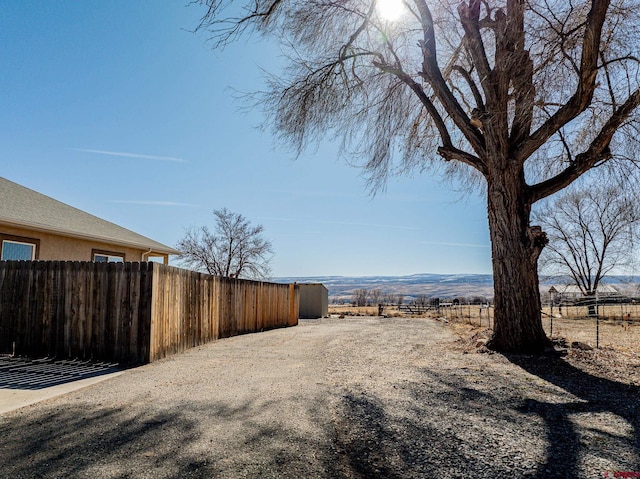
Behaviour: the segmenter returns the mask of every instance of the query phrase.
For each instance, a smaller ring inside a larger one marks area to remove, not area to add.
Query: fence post
[[[295,324],[296,315],[295,306],[295,290],[296,284],[294,283],[289,285],[289,325],[291,325]]]
[[[488,305],[487,313],[489,325],[489,329],[490,329],[494,328],[491,326],[491,316],[492,306],[489,302]],[[494,319],[494,327],[495,325],[495,317]],[[495,310],[494,313],[495,315]]]
[[[598,293],[597,289],[595,294],[596,308],[596,349],[599,349],[599,319],[598,298]]]

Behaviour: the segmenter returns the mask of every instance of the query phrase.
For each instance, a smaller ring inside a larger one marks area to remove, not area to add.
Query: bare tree
[[[541,257],[541,266],[546,273],[551,275],[568,274],[585,295],[593,295],[602,279],[614,269],[630,265],[633,259],[633,247],[640,225],[640,213],[636,196],[618,186],[608,186],[600,187],[594,185],[568,191],[552,201],[545,202],[534,214],[535,218],[547,231],[549,242]]]
[[[385,293],[383,296],[383,303],[386,305],[393,305],[397,304],[397,295],[393,293]]]
[[[214,211],[216,225],[213,234],[206,226],[198,227],[192,227],[186,231],[185,237],[178,242],[176,248],[183,253],[177,258],[184,265],[198,271],[206,272],[213,275],[228,277],[256,279],[263,279],[268,277],[270,272],[270,263],[273,253],[271,242],[263,237],[264,229],[262,225],[253,226],[243,215],[234,213],[225,208]]]
[[[298,152],[327,134],[341,137],[345,151],[364,163],[372,189],[383,187],[389,175],[425,169],[432,165],[482,187],[486,195],[494,277],[495,328],[487,347],[510,352],[539,352],[550,344],[542,328],[537,260],[548,239],[540,227],[529,224],[533,204],[563,189],[592,168],[606,165],[619,172],[632,161],[638,134],[640,5],[636,0],[466,0],[403,0],[404,14],[394,22],[382,14],[375,0],[321,0],[296,2],[292,0],[205,0],[208,7],[199,26],[209,31],[216,46],[223,46],[248,30],[278,38],[289,60],[281,76],[270,78],[268,91],[259,98],[276,133]]]
[[[363,307],[361,306],[366,306],[369,296],[369,291],[365,289],[357,289],[353,291],[353,300],[356,306]]]
[[[469,300],[470,304],[475,304],[473,305],[482,304],[488,304],[488,301],[486,297],[480,296],[474,296]]]
[[[429,303],[429,297],[425,294],[418,294],[415,303],[417,306],[424,307],[428,305]]]
[[[381,303],[383,294],[381,289],[375,288],[370,291],[370,295],[371,301],[373,305],[377,305]]]

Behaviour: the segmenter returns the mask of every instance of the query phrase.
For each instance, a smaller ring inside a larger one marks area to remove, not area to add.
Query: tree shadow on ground
[[[640,449],[638,445],[638,388],[614,381],[602,380],[578,370],[559,359],[509,359],[524,369],[524,373],[507,366],[506,373],[500,369],[422,370],[422,380],[392,386],[402,390],[395,401],[383,401],[366,390],[352,391],[343,397],[337,427],[338,450],[343,459],[341,472],[346,476],[402,478],[407,477],[480,478],[576,478],[601,477],[606,470],[637,471]]]
[[[326,446],[289,428],[254,420],[255,404],[244,403],[236,407],[215,403],[191,402],[164,410],[138,404],[122,409],[88,405],[59,408],[39,407],[0,419],[0,435],[4,438],[0,450],[0,477],[27,478],[91,477],[96,478],[154,478],[277,477],[334,477],[333,461],[319,454],[317,463],[310,463],[310,455]]]
[[[499,445],[485,437],[472,439],[460,433],[461,426],[441,411],[431,411],[429,405],[419,406],[391,415],[378,399],[369,395],[344,397],[344,424],[339,428],[338,449],[343,456],[342,470],[346,477],[371,478],[375,477],[394,478],[418,477],[467,478],[490,478],[494,479],[519,477],[510,463],[498,460],[493,452]],[[469,400],[478,393],[469,389],[465,394]],[[458,409],[465,409],[464,399],[459,398]],[[440,404],[434,409],[441,409]]]
[[[585,445],[599,435],[600,439],[607,443],[620,443],[625,426],[632,428],[626,436],[626,449],[629,453],[627,460],[621,461],[623,469],[628,472],[640,472],[640,387],[596,376],[570,364],[563,358],[552,356],[535,357],[514,355],[508,355],[507,359],[529,373],[560,388],[573,396],[575,401],[560,404],[532,399],[527,399],[519,409],[523,412],[536,415],[544,420],[547,433],[547,459],[545,468],[552,471],[567,470],[577,472],[578,464]],[[620,430],[594,431],[579,432],[572,417],[589,413],[593,415],[613,415],[619,419]],[[610,454],[615,454],[613,449]]]
[[[597,378],[557,358],[504,357],[497,355],[472,359],[467,368],[418,367],[403,380],[381,378],[370,387],[354,383],[331,392],[334,399],[328,403],[325,397],[305,398],[301,411],[279,401],[260,398],[251,401],[223,403],[204,398],[181,398],[179,403],[146,403],[144,394],[135,396],[135,401],[118,407],[98,403],[60,400],[34,406],[0,417],[0,477],[23,478],[83,477],[102,478],[324,477],[367,478],[574,478],[601,477],[606,469],[637,471],[640,452],[638,388],[619,382]],[[309,414],[308,422],[317,425],[318,436],[298,424],[295,413]]]
[[[342,470],[344,477],[375,478],[435,477],[500,477],[500,470],[489,463],[482,463],[460,454],[461,440],[452,432],[413,418],[389,416],[385,411],[385,407],[376,398],[365,395],[353,396],[349,395],[344,398],[345,418],[338,435],[339,451],[342,457]],[[482,470],[485,474],[479,475]]]

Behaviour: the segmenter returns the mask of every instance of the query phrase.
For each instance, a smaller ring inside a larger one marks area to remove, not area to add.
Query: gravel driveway
[[[0,478],[213,478],[264,477],[505,478],[599,478],[611,471],[640,471],[640,398],[638,386],[624,380],[601,379],[579,369],[563,358],[509,358],[496,354],[468,353],[449,327],[431,319],[403,319],[352,318],[303,321],[296,327],[225,339],[149,365],[134,369],[102,383],[0,416]]]

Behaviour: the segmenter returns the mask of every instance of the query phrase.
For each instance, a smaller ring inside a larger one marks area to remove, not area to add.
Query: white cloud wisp
[[[149,160],[158,161],[165,161],[181,163],[187,163],[188,161],[184,159],[175,157],[162,156],[141,154],[126,152],[120,152],[104,150],[91,149],[75,148],[71,150],[80,152],[97,154],[116,157],[132,158],[137,159]]]

